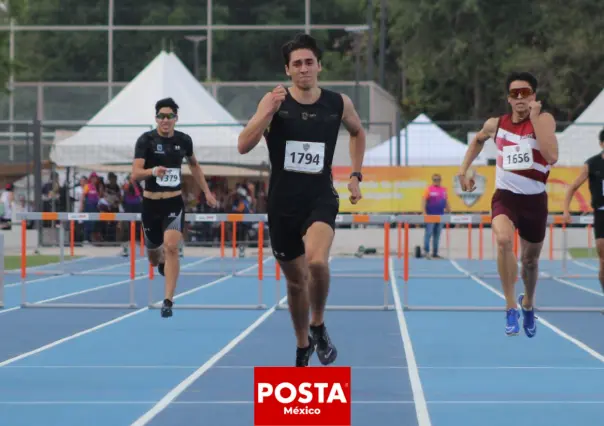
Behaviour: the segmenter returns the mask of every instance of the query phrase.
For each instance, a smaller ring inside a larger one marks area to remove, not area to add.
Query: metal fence
[[[112,99],[129,83],[125,82],[114,83],[110,86],[104,82],[21,82],[13,84],[14,88],[11,95],[0,95],[0,121],[30,120],[35,116],[46,122],[71,122],[75,125],[83,125],[107,104],[109,86],[113,90]],[[346,94],[353,100],[357,99],[357,109],[362,120],[369,122],[387,122],[395,124],[397,111],[397,106],[395,98],[374,82],[361,81],[357,84],[353,81],[326,81],[321,83],[323,87]],[[286,84],[286,81],[268,81],[264,82],[235,82],[201,83],[226,110],[238,121],[247,121],[255,113],[258,102],[265,93],[279,84]]]

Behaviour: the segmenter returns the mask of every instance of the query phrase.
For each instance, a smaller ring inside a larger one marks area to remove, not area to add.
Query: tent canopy
[[[429,117],[422,113],[400,132],[401,154],[401,165],[418,166],[449,165],[460,165],[467,151],[467,146],[454,138],[431,121]],[[371,166],[383,166],[396,165],[397,147],[397,137],[395,136],[390,139],[371,149],[365,153],[364,165]],[[480,155],[473,164],[487,164],[487,160]]]
[[[602,90],[598,96],[593,101],[574,122],[558,135],[559,149],[559,159],[556,166],[581,166],[588,158],[601,152],[598,139],[600,131],[604,130],[604,90]]]
[[[155,103],[161,98],[172,97],[179,106],[179,116],[176,129],[189,134],[193,139],[195,155],[201,163],[226,164],[238,164],[250,166],[258,166],[269,161],[265,143],[261,143],[250,153],[241,156],[237,150],[238,135],[243,128],[212,96],[173,53],[161,52],[153,61],[74,135],[66,139],[55,143],[51,152],[51,160],[59,166],[77,166],[107,164],[132,164],[135,142],[141,134],[155,127]]]

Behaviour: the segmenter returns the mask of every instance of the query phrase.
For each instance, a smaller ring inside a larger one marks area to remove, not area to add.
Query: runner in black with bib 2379
[[[159,273],[165,276],[165,297],[161,311],[162,318],[172,316],[173,299],[180,268],[179,261],[179,245],[182,239],[185,215],[184,203],[182,195],[182,177],[181,168],[183,159],[187,159],[192,175],[203,190],[206,202],[211,206],[216,206],[216,201],[209,189],[201,168],[193,152],[193,143],[191,137],[185,133],[173,130],[178,118],[178,106],[173,99],[167,98],[158,101],[155,106],[157,128],[142,134],[136,142],[132,173],[132,177],[137,180],[144,180],[142,219],[146,246],[150,263],[158,268]]]
[[[564,205],[564,218],[566,222],[571,222],[570,209],[570,205],[574,194],[585,181],[589,181],[589,189],[591,197],[591,204],[593,211],[594,222],[593,227],[599,261],[599,279],[603,293],[604,291],[604,129],[599,133],[599,144],[602,151],[586,160],[579,175],[572,184],[568,186],[565,196]]]
[[[335,222],[339,209],[339,197],[333,186],[331,167],[341,122],[350,134],[350,147],[352,171],[348,187],[351,193],[350,200],[355,205],[361,198],[359,184],[362,179],[361,170],[365,147],[365,134],[358,115],[349,97],[318,87],[317,78],[321,68],[321,52],[312,36],[302,34],[282,47],[286,73],[294,84],[287,90],[280,86],[265,95],[258,105],[257,111],[239,137],[238,149],[241,155],[251,151],[264,136],[269,150],[271,173],[268,198],[268,221],[272,250],[286,277],[288,302],[297,340],[296,366],[306,367],[315,349],[322,364],[327,365],[335,361],[337,353],[324,324],[324,314],[329,288],[330,275],[328,261],[335,230]]]

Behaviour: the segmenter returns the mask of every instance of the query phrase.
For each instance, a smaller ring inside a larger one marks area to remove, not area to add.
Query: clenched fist
[[[260,103],[259,109],[268,115],[275,114],[279,109],[287,94],[286,90],[283,86],[279,85],[264,97]]]
[[[472,192],[476,189],[475,180],[475,176],[473,171],[467,171],[466,173],[462,173],[458,174],[458,177],[462,191],[465,192]]]
[[[529,106],[530,112],[530,117],[531,119],[536,118],[540,115],[542,106],[541,101],[531,101],[528,106]]]

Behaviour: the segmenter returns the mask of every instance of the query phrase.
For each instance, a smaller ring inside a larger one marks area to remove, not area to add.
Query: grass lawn
[[[60,259],[59,255],[27,255],[27,266],[30,267],[39,266],[54,263],[59,263]],[[21,266],[21,256],[17,255],[15,256],[5,256],[4,261],[4,270],[19,269]],[[79,256],[70,257],[66,256],[64,260],[69,260],[77,258]]]
[[[569,252],[573,258],[577,259],[580,258],[595,258],[597,257],[597,253],[595,248],[590,249],[586,248],[569,248]]]

